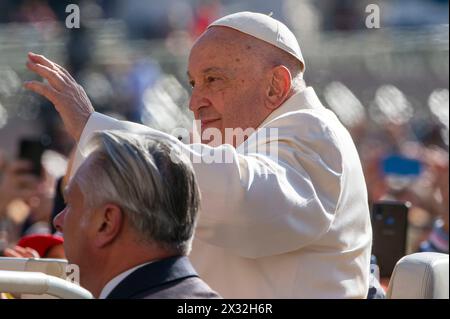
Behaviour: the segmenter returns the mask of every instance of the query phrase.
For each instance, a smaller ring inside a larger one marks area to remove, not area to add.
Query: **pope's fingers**
[[[29,51],[28,56],[31,62],[36,63],[38,63],[46,66],[50,68],[54,68],[53,62],[44,57],[44,56],[32,53],[31,51],[30,53]]]
[[[60,97],[60,93],[54,89],[54,88],[47,84],[36,81],[27,81],[29,82],[25,82],[24,87],[34,92],[43,96],[49,100],[56,106],[57,103]]]
[[[64,90],[68,85],[67,81],[64,78],[62,74],[61,74],[57,71],[46,66],[28,61],[26,64],[28,68],[29,69],[44,78],[49,82],[51,86],[60,91]]]
[[[70,81],[75,82],[76,82],[75,80],[69,72],[63,67],[58,64],[53,62],[54,65],[67,77]]]
[[[62,72],[65,76],[72,81],[75,81],[68,71],[64,68],[56,63],[46,58],[45,56],[36,54],[29,52],[28,56],[29,56],[30,61],[36,63],[41,64],[51,69],[58,70]]]

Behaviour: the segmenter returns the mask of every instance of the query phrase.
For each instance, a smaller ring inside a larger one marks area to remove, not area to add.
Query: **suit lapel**
[[[198,277],[198,275],[186,256],[177,256],[154,262],[137,269],[129,275],[113,289],[106,299],[127,299],[162,285],[178,280],[190,277]]]

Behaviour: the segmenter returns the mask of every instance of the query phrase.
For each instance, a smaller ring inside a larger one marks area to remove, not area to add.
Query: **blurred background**
[[[88,93],[96,110],[120,118],[142,123],[170,133],[176,127],[190,128],[192,118],[188,110],[189,87],[186,75],[188,53],[193,42],[213,20],[226,14],[246,10],[270,14],[285,23],[296,34],[306,60],[305,83],[313,86],[324,104],[335,112],[350,131],[358,147],[364,168],[371,203],[383,199],[394,199],[412,202],[409,217],[408,252],[430,249],[448,252],[449,55],[448,0],[285,0],[271,1],[249,0],[164,0],[0,0],[0,174],[17,156],[19,141],[25,137],[37,137],[50,150],[44,154],[44,166],[49,176],[47,196],[34,202],[12,201],[0,209],[0,245],[6,246],[24,234],[31,225],[48,220],[53,206],[42,203],[54,199],[53,185],[64,172],[73,142],[67,135],[52,105],[22,88],[23,81],[35,78],[25,67],[26,55],[28,51],[43,54],[67,68]],[[66,6],[72,3],[78,4],[81,12],[81,26],[78,30],[65,28]],[[365,24],[367,16],[366,6],[371,3],[380,6],[380,29],[368,29]],[[437,242],[428,240],[436,231],[440,231]],[[50,232],[48,228],[35,227],[34,232]],[[8,188],[2,177],[4,190]]]

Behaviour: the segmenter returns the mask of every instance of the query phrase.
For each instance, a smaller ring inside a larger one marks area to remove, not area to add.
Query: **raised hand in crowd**
[[[64,68],[40,55],[29,53],[27,65],[28,68],[48,81],[48,83],[44,83],[37,81],[29,81],[24,84],[26,88],[39,94],[44,96],[53,103],[55,107],[61,116],[67,130],[72,137],[79,141],[83,129],[94,109],[85,91]]]

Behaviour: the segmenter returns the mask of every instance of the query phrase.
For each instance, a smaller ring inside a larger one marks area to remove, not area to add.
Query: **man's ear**
[[[118,236],[123,227],[124,219],[124,214],[121,208],[114,204],[106,204],[100,207],[97,213],[98,218],[95,223],[96,227],[96,233],[94,238],[94,243],[97,248],[101,248],[113,242]]]
[[[268,86],[266,90],[265,99],[265,104],[268,109],[274,110],[278,108],[286,99],[290,91],[292,83],[292,78],[289,69],[282,65],[273,68],[269,73],[269,79]]]

